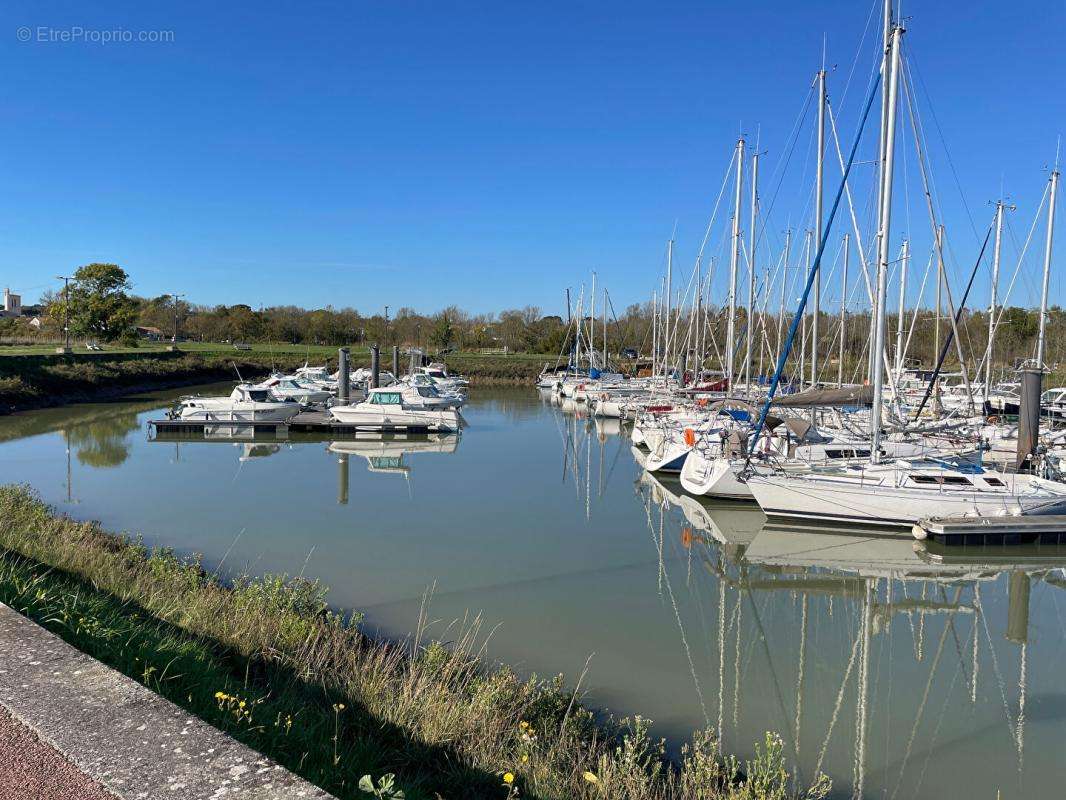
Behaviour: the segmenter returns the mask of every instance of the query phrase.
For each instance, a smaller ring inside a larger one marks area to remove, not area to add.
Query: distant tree
[[[443,312],[436,321],[430,336],[430,342],[440,348],[446,347],[452,342],[454,335],[454,330],[449,318],[447,312]]]
[[[71,333],[76,336],[98,339],[109,342],[125,337],[133,337],[138,303],[128,295],[130,284],[127,273],[118,265],[105,263],[93,263],[81,267],[76,271],[70,284],[69,311],[69,321]],[[63,292],[54,296],[48,313],[55,318],[62,321],[67,304]]]

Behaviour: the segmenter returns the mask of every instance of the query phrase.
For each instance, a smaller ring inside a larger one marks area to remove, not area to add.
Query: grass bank
[[[203,349],[193,352],[136,351],[74,354],[70,355],[34,354],[0,356],[0,413],[111,398],[136,392],[183,386],[235,377],[238,370],[245,378],[259,377],[274,369],[290,370],[302,365],[309,359],[314,364],[326,363],[336,368],[337,349],[309,354],[305,351],[272,351],[265,349],[248,352]],[[489,356],[457,354],[448,358],[449,369],[466,374],[474,385],[527,385],[538,375],[544,356]],[[370,365],[366,350],[352,352],[353,368]],[[382,369],[391,369],[391,354],[382,359]],[[407,365],[401,357],[401,371]]]
[[[137,680],[341,798],[367,798],[365,775],[374,778],[376,791],[385,775],[395,775],[394,789],[378,791],[376,797],[437,798],[612,798],[634,800],[787,798],[795,794],[783,765],[780,740],[769,734],[756,759],[742,766],[720,754],[712,734],[698,734],[677,763],[668,762],[640,719],[602,724],[558,681],[522,680],[506,668],[487,668],[478,657],[482,644],[475,628],[446,630],[447,646],[420,630],[401,643],[374,639],[360,632],[358,617],[329,611],[318,583],[280,576],[226,582],[166,550],[148,550],[137,541],[109,534],[95,525],[58,516],[25,487],[0,486],[0,599],[74,645]],[[823,796],[827,788],[823,780],[807,796]]]

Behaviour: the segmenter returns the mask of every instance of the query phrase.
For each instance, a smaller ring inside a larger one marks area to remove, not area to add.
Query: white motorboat
[[[297,402],[304,406],[327,403],[334,393],[318,386],[306,384],[302,381],[292,377],[282,376],[272,376],[253,388],[266,388],[276,399],[289,400]]]
[[[279,399],[273,396],[268,388],[258,387],[247,384],[238,384],[229,396],[203,397],[196,396],[183,398],[174,414],[184,420],[199,420],[215,422],[287,421],[300,412],[300,403],[290,400]]]
[[[397,430],[439,432],[457,431],[461,428],[459,412],[453,408],[430,408],[420,405],[413,405],[405,399],[403,391],[398,387],[380,387],[369,390],[365,401],[356,404],[330,407],[330,413],[333,419],[342,424],[351,426],[358,430],[375,431],[390,431]]]

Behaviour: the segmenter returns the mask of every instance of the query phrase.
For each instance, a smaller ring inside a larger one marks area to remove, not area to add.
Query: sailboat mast
[[[603,361],[604,369],[607,369],[608,357],[607,330],[607,317],[608,295],[607,289],[604,287],[602,322],[603,348]]]
[[[667,267],[665,297],[665,336],[664,363],[667,367],[668,374],[673,363],[670,360],[671,337],[672,291],[672,272],[673,250],[674,241],[672,236],[667,245]]]
[[[724,357],[726,372],[727,388],[729,392],[733,392],[736,301],[736,287],[740,245],[740,219],[743,183],[743,162],[745,142],[742,136],[736,145],[737,151],[735,187],[735,199],[732,230],[732,246],[728,298],[728,311],[725,352]]]
[[[825,131],[826,87],[826,72],[824,68],[818,71],[818,115],[815,202],[814,219],[815,231],[814,250],[820,252],[822,243]],[[817,381],[819,337],[819,318],[821,310],[821,275],[819,270],[815,277],[813,289],[813,312],[811,334],[812,343],[811,348],[810,382],[813,387]]]
[[[786,231],[785,242],[781,274],[780,301],[777,329],[776,344],[776,350],[779,355],[782,350],[782,338],[785,313],[785,303],[792,232],[790,227]]]
[[[992,363],[997,305],[998,284],[1000,267],[1001,246],[1004,204],[1001,198],[997,201],[992,271],[990,290],[988,337],[986,352],[982,394],[983,408],[987,409],[990,391],[992,375]]]
[[[653,378],[657,374],[658,356],[658,302],[657,291],[653,289],[652,298],[652,365],[651,370]]]
[[[589,366],[591,370],[595,365],[595,335],[596,305],[596,272],[592,271],[592,286],[590,300],[591,305],[590,324],[587,350],[588,348]]]
[[[895,364],[896,382],[901,379],[903,368],[903,339],[905,319],[906,278],[909,255],[909,242],[904,240],[901,250],[899,281],[899,298],[897,322],[895,354]]]
[[[759,155],[756,151],[752,156],[751,207],[748,262],[749,266],[748,306],[747,318],[744,375],[748,397],[751,392],[751,371],[753,352],[753,343],[755,312],[756,259],[755,259],[758,204],[757,188],[758,176]]]
[[[848,273],[850,242],[850,233],[845,233],[843,239],[843,255],[840,312],[840,332],[838,352],[838,377],[837,384],[838,388],[843,386],[843,373],[846,327],[846,305]]]
[[[878,229],[878,289],[876,297],[876,315],[874,329],[873,369],[872,374],[873,396],[871,412],[871,463],[876,464],[880,462],[880,451],[882,419],[884,367],[881,355],[884,349],[885,330],[886,288],[890,242],[897,96],[898,92],[900,57],[900,43],[903,29],[897,25],[892,32],[892,38],[888,56],[891,67],[890,71],[887,116],[881,123],[886,130],[883,170],[883,189],[880,199],[880,217]]]
[[[1050,192],[1047,231],[1046,236],[1040,314],[1036,354],[1036,368],[1043,370],[1044,368],[1046,322],[1048,313],[1048,294],[1053,242],[1057,189],[1059,174],[1057,162],[1050,176]]]

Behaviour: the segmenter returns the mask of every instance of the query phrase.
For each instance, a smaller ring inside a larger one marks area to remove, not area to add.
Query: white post
[[[893,29],[890,53],[890,72],[887,117],[881,124],[886,128],[883,173],[883,189],[880,200],[880,218],[878,230],[878,287],[874,328],[874,351],[872,380],[873,396],[871,415],[871,463],[876,464],[880,462],[884,368],[881,356],[884,349],[885,332],[886,286],[890,242],[896,115],[900,58],[899,51],[903,29],[897,26]]]
[[[733,361],[735,340],[736,286],[740,244],[740,228],[739,221],[741,209],[743,181],[743,161],[745,142],[742,136],[736,145],[737,149],[735,189],[735,199],[732,230],[732,246],[728,298],[728,312],[726,338],[726,346],[724,356],[728,390],[731,394],[734,389],[734,365]]]
[[[1059,174],[1057,163],[1050,176],[1050,192],[1047,231],[1046,237],[1041,300],[1041,305],[1036,354],[1036,365],[1038,369],[1045,370],[1045,342],[1046,322],[1048,314],[1048,294],[1053,242],[1057,187]]]

